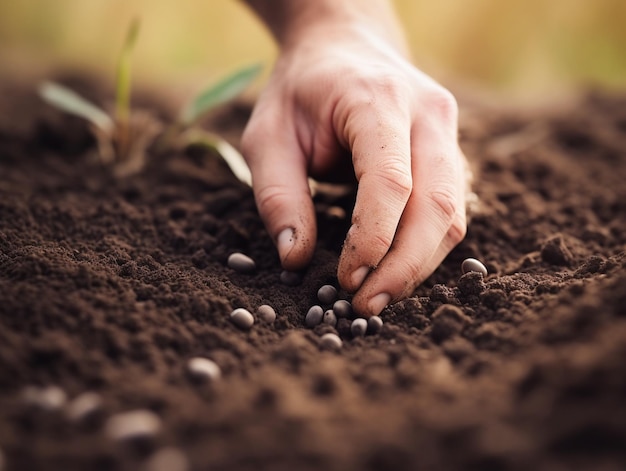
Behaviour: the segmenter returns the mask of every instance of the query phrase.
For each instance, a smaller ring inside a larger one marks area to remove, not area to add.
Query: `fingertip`
[[[369,266],[364,265],[357,268],[350,272],[350,268],[340,261],[338,272],[338,280],[342,288],[346,290],[349,293],[354,293],[362,286],[371,270]]]
[[[375,315],[379,315],[383,310],[386,307],[390,304],[392,298],[390,294],[384,292],[375,295],[368,300],[367,305],[367,311],[370,317]]]
[[[289,227],[284,229],[280,232],[276,238],[276,246],[282,263],[289,259],[289,254],[293,251],[295,244],[295,232],[293,228]]]
[[[298,230],[291,227],[281,230],[276,238],[276,245],[283,269],[291,271],[298,271],[307,267],[312,259],[315,247],[315,228],[312,229],[313,234],[306,235],[306,230]]]

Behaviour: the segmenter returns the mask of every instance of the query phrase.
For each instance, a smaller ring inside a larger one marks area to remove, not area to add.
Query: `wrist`
[[[290,0],[245,0],[264,21],[268,26],[283,52],[298,48],[302,43],[329,42],[346,38],[368,36],[385,42],[405,57],[409,56],[408,47],[401,26],[389,1],[385,0],[301,0],[297,2]]]

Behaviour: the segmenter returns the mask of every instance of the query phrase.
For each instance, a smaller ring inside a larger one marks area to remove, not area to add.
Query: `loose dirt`
[[[0,83],[0,445],[7,470],[141,470],[159,449],[172,446],[185,454],[192,470],[517,470],[622,469],[626,464],[626,169],[626,95],[588,91],[563,106],[538,110],[504,109],[461,103],[461,146],[476,168],[480,205],[465,240],[414,296],[383,311],[380,333],[352,339],[348,321],[306,329],[303,318],[322,284],[336,284],[335,271],[353,197],[316,196],[320,237],[314,261],[297,287],[281,284],[279,259],[256,211],[251,190],[235,178],[217,155],[197,148],[182,154],[150,155],[144,172],[121,180],[92,160],[95,147],[83,123],[40,104],[30,84]],[[64,410],[41,410],[23,399],[27,386],[60,386],[70,400],[85,392],[97,392],[103,400],[99,412],[80,424],[70,420]],[[162,427],[155,439],[120,445],[105,434],[104,425],[111,415],[138,409],[149,409],[161,417]],[[237,142],[250,109],[238,104],[215,115],[207,125]],[[228,316],[238,306],[253,312],[264,303],[276,308],[275,323],[256,322],[249,332],[235,328]],[[221,380],[200,384],[186,373],[188,359],[200,356],[216,361],[222,371]],[[256,260],[256,272],[242,275],[226,266],[232,252],[243,252]],[[490,275],[461,274],[460,263],[469,256],[484,261]],[[344,344],[339,352],[319,348],[322,333],[339,332]],[[88,82],[73,81],[86,95],[100,99],[103,93]],[[144,100],[161,114],[157,100]]]

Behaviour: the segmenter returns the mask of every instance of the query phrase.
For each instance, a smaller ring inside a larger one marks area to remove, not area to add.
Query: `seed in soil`
[[[300,273],[291,271],[283,270],[280,275],[280,280],[284,285],[291,286],[295,286],[300,285],[302,281],[302,277]]]
[[[121,441],[150,438],[158,434],[161,429],[161,421],[160,417],[150,410],[140,409],[117,414],[110,417],[105,424],[105,433],[109,438],[117,441]]]
[[[332,309],[330,309],[325,311],[323,318],[323,323],[330,325],[334,327],[337,325],[337,318],[335,314]]]
[[[254,323],[254,316],[247,310],[243,308],[237,308],[230,314],[230,318],[233,323],[238,327],[243,330],[249,330]]]
[[[337,290],[334,286],[326,284],[322,286],[318,291],[317,296],[320,302],[327,305],[331,304],[336,301],[337,297]]]
[[[31,405],[47,411],[54,411],[64,406],[67,400],[67,396],[64,390],[57,386],[39,387],[31,386],[25,388],[23,392],[23,397],[24,401]]]
[[[213,361],[209,359],[201,357],[194,357],[189,360],[187,366],[190,375],[199,380],[206,381],[213,381],[219,379],[221,376],[221,371],[218,365]]]
[[[342,207],[338,206],[331,206],[326,210],[326,214],[330,217],[336,218],[339,219],[345,219],[346,217],[346,212]]]
[[[352,306],[350,302],[346,300],[337,300],[333,305],[333,310],[335,314],[338,318],[348,318],[352,315],[353,311]]]
[[[307,327],[313,328],[321,323],[324,315],[324,311],[322,307],[318,305],[315,305],[310,307],[305,317],[305,323]]]
[[[189,461],[186,455],[179,449],[172,447],[166,447],[159,450],[152,455],[146,463],[145,467],[146,471],[188,471],[190,468]]]
[[[373,334],[375,334],[379,332],[383,325],[383,320],[378,316],[373,316],[369,318],[367,322],[368,326],[368,331]]]
[[[363,318],[354,319],[351,325],[351,332],[354,337],[360,337],[365,336],[367,329],[368,325],[368,321]]]
[[[84,392],[76,397],[67,405],[66,412],[68,419],[74,422],[80,422],[87,419],[95,414],[102,409],[102,399],[100,395],[94,392]]]
[[[336,334],[332,333],[325,333],[321,338],[321,344],[322,348],[330,350],[339,350],[342,346],[342,340]]]
[[[253,259],[248,256],[238,252],[237,252],[230,255],[227,261],[227,265],[234,270],[240,273],[250,273],[254,272],[256,268],[256,264]]]
[[[258,318],[267,323],[273,323],[276,318],[276,313],[273,307],[266,305],[262,305],[258,307],[256,314]]]
[[[488,271],[484,264],[478,260],[473,258],[467,258],[462,262],[461,269],[463,274],[470,272],[477,272],[482,273],[483,276],[488,276]]]

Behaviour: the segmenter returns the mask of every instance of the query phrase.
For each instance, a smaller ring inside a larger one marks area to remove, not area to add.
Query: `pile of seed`
[[[339,320],[344,319],[351,320],[350,331],[353,337],[362,337],[368,334],[375,334],[382,328],[383,322],[381,318],[377,316],[367,319],[354,316],[352,305],[348,300],[340,299],[337,288],[329,284],[325,284],[317,291],[317,298],[320,304],[315,304],[308,309],[304,321],[306,326],[310,328],[323,324],[336,328]],[[276,311],[270,305],[263,305],[258,307],[255,314],[242,307],[235,308],[230,314],[230,321],[241,330],[250,330],[257,320],[270,324],[276,320]],[[251,257],[239,252],[235,252],[228,257],[227,266],[239,273],[246,274],[253,274],[256,270],[256,263]],[[284,270],[280,275],[280,282],[288,286],[298,286],[302,281],[301,273]],[[336,334],[328,333],[322,336],[321,344],[323,348],[332,349],[339,349],[342,345],[341,339]]]
[[[336,327],[340,319],[352,319],[350,330],[353,337],[364,337],[367,333],[374,334],[381,329],[383,322],[381,318],[376,315],[368,320],[360,317],[354,317],[354,312],[351,303],[344,299],[338,299],[338,291],[334,286],[327,284],[319,288],[317,295],[319,303],[310,307],[305,316],[305,325],[310,328],[314,328],[321,324],[325,324]],[[341,340],[334,334],[325,334],[322,338],[322,346],[325,348],[336,349],[341,347]],[[336,339],[329,336],[337,337]]]

